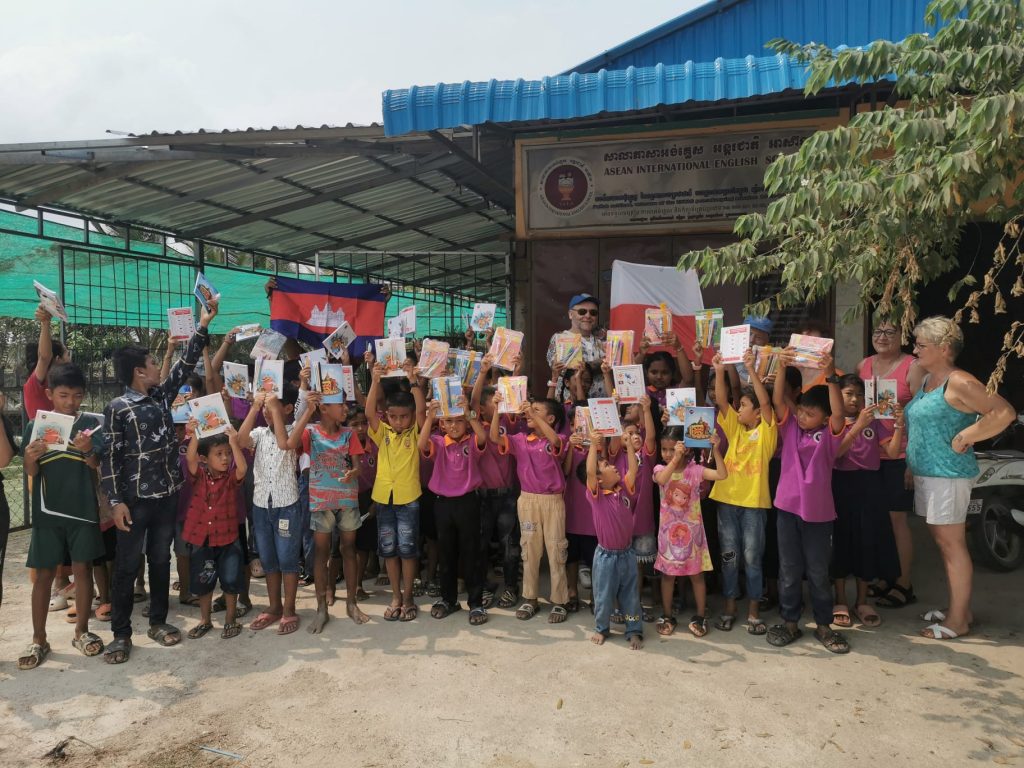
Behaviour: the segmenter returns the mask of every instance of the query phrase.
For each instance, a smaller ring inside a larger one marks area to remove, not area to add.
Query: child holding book
[[[359,463],[358,490],[358,497],[360,516],[363,521],[356,533],[357,581],[357,600],[369,599],[369,595],[362,587],[362,579],[366,577],[366,570],[371,554],[377,551],[377,534],[376,507],[372,499],[372,494],[377,465],[377,447],[368,437],[368,420],[362,406],[349,407],[349,417],[346,424],[354,433],[364,451]],[[375,578],[378,574],[375,569],[370,576]],[[374,569],[378,567],[374,558]]]
[[[23,438],[25,474],[31,479],[32,529],[27,566],[36,570],[36,577],[32,587],[31,606],[33,629],[32,642],[18,659],[18,669],[26,670],[38,667],[50,652],[46,629],[51,586],[66,553],[70,554],[77,608],[73,646],[85,656],[96,656],[105,649],[100,637],[89,631],[90,607],[93,599],[91,563],[105,552],[100,530],[94,478],[99,463],[94,453],[91,434],[100,424],[92,417],[78,414],[85,392],[85,376],[74,364],[60,364],[49,369],[45,394],[52,404],[53,412],[74,418],[66,451],[50,450],[48,440],[41,434],[32,440],[36,420],[28,422]]]
[[[597,645],[603,644],[610,633],[610,620],[613,606],[617,603],[624,615],[626,627],[625,634],[631,650],[643,648],[643,625],[639,595],[637,558],[631,546],[632,537],[637,459],[633,441],[625,442],[625,452],[628,458],[628,471],[623,477],[613,462],[599,458],[604,439],[596,430],[590,434],[590,445],[586,463],[578,469],[579,477],[585,476],[589,502],[591,506],[598,542],[594,555],[593,580],[595,631],[590,640]]]
[[[658,535],[658,552],[654,569],[661,574],[661,592],[662,614],[656,624],[659,635],[671,635],[677,625],[672,608],[673,593],[677,577],[689,577],[694,595],[696,612],[689,622],[689,631],[697,638],[707,634],[705,572],[713,569],[701,515],[700,492],[703,481],[724,481],[729,475],[719,448],[720,441],[716,433],[710,437],[715,468],[706,467],[694,461],[692,449],[685,446],[682,428],[676,427],[661,438],[661,463],[654,467],[654,480],[660,488],[660,517]]]
[[[200,622],[187,633],[190,639],[200,639],[213,628],[211,617],[214,590],[219,580],[225,598],[226,612],[221,638],[226,639],[237,637],[243,627],[236,620],[237,600],[242,578],[243,555],[238,526],[238,496],[248,468],[247,462],[239,446],[237,432],[230,426],[226,432],[200,440],[194,424],[186,455],[188,476],[192,492],[181,535],[189,550],[189,581],[191,593],[198,596],[201,615]]]

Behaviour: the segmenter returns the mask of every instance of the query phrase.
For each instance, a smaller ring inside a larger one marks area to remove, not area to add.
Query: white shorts
[[[959,478],[925,477],[914,475],[914,504],[916,514],[926,518],[926,522],[931,525],[949,525],[965,523],[973,485],[975,478]]]

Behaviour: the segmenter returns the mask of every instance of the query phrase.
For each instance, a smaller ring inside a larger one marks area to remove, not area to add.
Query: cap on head
[[[744,323],[750,326],[752,330],[758,330],[770,335],[773,328],[773,322],[767,317],[754,316],[750,315],[744,319]]]
[[[591,302],[599,306],[601,302],[595,297],[588,293],[582,293],[573,296],[569,301],[568,308],[571,309],[584,302]]]

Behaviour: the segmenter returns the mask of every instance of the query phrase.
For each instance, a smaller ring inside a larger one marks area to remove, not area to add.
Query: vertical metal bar
[[[515,258],[514,253],[515,245],[514,241],[510,241],[508,251],[505,257],[505,289],[506,323],[508,327],[514,328],[513,322],[514,316],[513,308],[515,297]]]
[[[59,296],[66,309],[68,305],[66,298],[65,283],[65,259],[64,252],[65,250],[62,246],[59,250]],[[60,320],[60,341],[66,345],[66,324]]]

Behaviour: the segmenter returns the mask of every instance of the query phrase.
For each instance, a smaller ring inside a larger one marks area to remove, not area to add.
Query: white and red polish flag
[[[609,330],[635,330],[635,342],[638,346],[643,337],[645,310],[664,304],[673,315],[673,330],[680,338],[688,356],[695,339],[694,311],[704,309],[698,276],[694,270],[680,271],[674,267],[637,264],[616,260],[612,266],[611,299]],[[705,352],[706,362],[710,362],[713,353]]]

